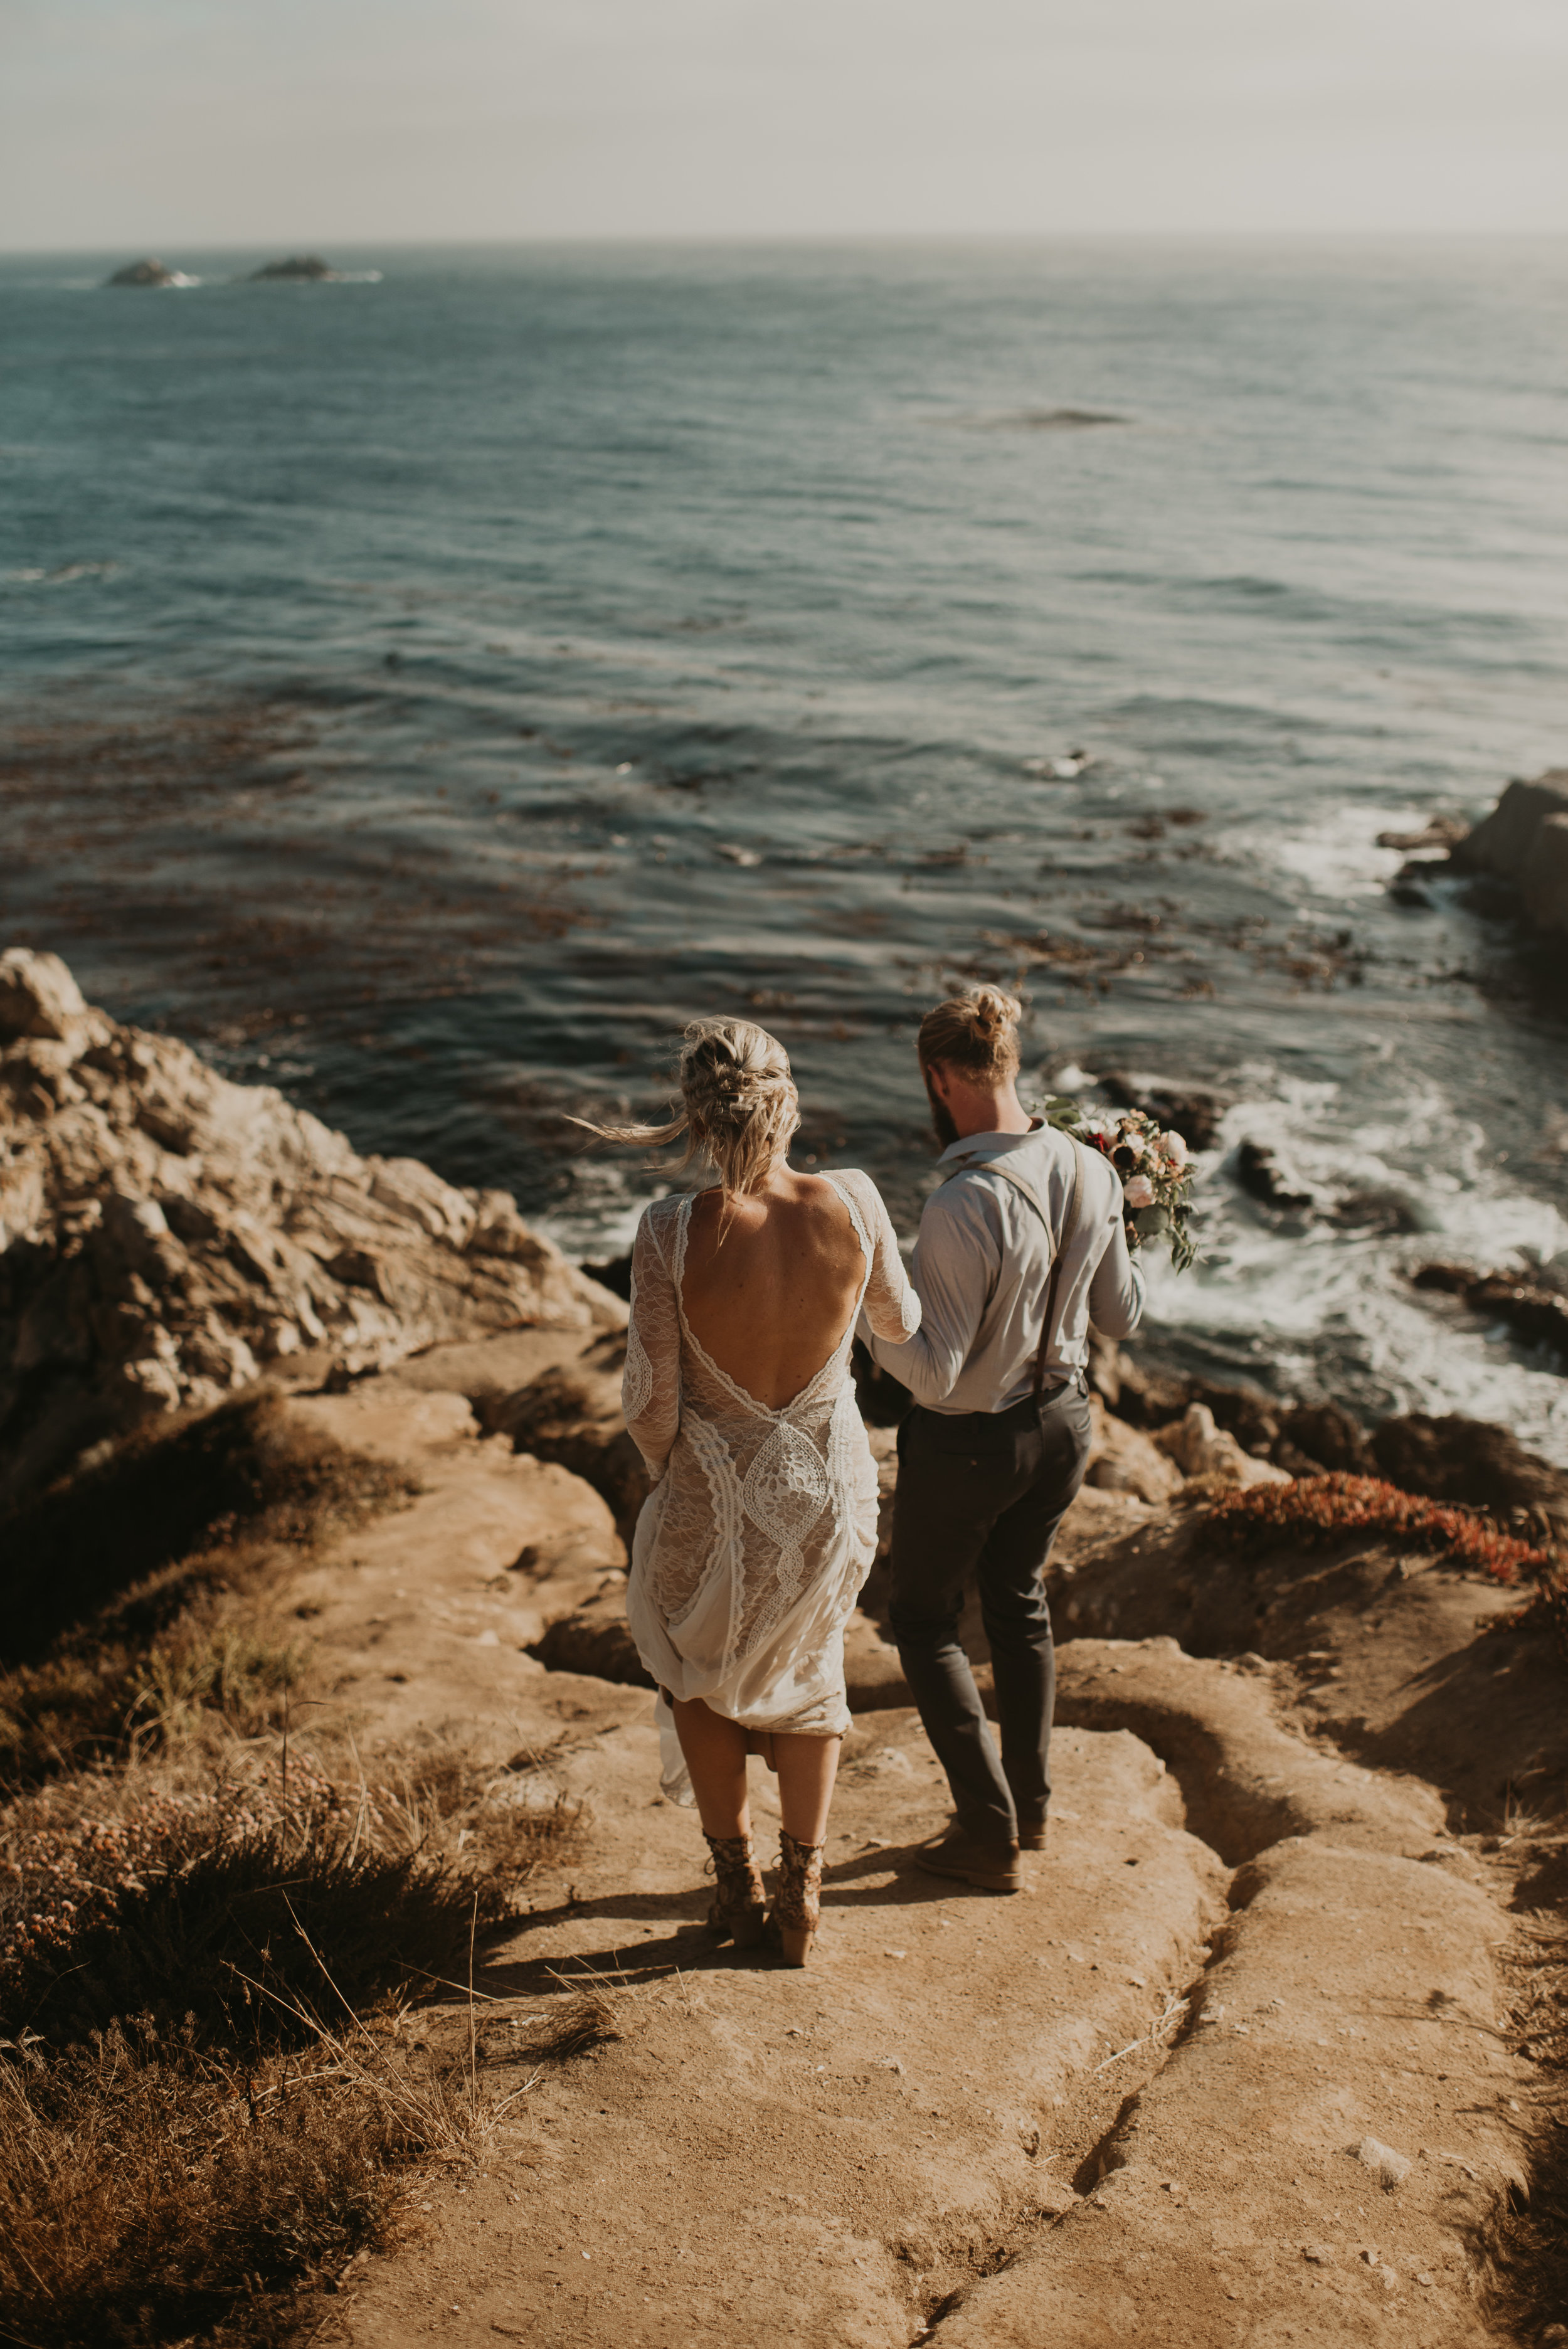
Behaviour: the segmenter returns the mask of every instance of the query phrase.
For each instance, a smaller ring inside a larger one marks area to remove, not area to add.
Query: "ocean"
[[[182,1031],[234,1076],[278,1082],[369,1150],[418,1154],[457,1181],[503,1185],[577,1257],[613,1255],[667,1175],[624,1152],[585,1152],[562,1112],[651,1111],[666,1097],[672,1039],[698,1012],[748,1012],[787,1044],[806,1106],[800,1163],[865,1164],[909,1232],[933,1177],[912,1032],[926,1003],[976,975],[1026,994],[1029,1083],[1092,1096],[1108,1073],[1217,1090],[1223,1112],[1199,1167],[1203,1264],[1155,1277],[1147,1347],[1161,1360],[1298,1395],[1496,1417],[1568,1462],[1568,1384],[1554,1365],[1408,1281],[1433,1257],[1492,1266],[1568,1251],[1568,957],[1449,879],[1389,887],[1405,857],[1377,836],[1485,810],[1508,777],[1568,762],[1568,245],[1073,243],[334,252],[344,283],[236,283],[266,254],[165,254],[194,283],[164,292],[101,287],[125,254],[0,260],[0,629],[4,629],[5,939],[56,948],[116,1015]],[[1274,1150],[1312,1208],[1271,1209],[1236,1180],[1245,1142]]]

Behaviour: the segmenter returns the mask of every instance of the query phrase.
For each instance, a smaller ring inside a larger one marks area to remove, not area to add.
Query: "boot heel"
[[[780,1880],[769,1923],[769,1942],[789,1966],[805,1967],[818,1929],[823,1847],[805,1845],[780,1830]]]
[[[767,1920],[765,1909],[758,1905],[748,1914],[732,1924],[730,1930],[733,1945],[737,1950],[758,1947],[764,1940]]]

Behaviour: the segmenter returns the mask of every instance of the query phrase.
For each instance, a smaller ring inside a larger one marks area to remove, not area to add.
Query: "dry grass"
[[[1535,2066],[1540,2094],[1524,2154],[1525,2190],[1511,2189],[1495,2209],[1480,2242],[1487,2314],[1513,2339],[1536,2342],[1568,2312],[1568,1837],[1563,1823],[1510,1819],[1506,1847],[1518,1843],[1521,1874],[1513,1905],[1523,1911],[1521,1927],[1502,1962],[1511,1991],[1507,2034],[1513,2052]]]
[[[428,1775],[409,1765],[394,1779],[345,1788],[306,1756],[283,1749],[275,1764],[221,1779],[194,1794],[136,1788],[117,1794],[109,1781],[78,1791],[76,1811],[46,1794],[13,1808],[0,1842],[0,2025],[64,2040],[139,2013],[191,2021],[202,2040],[257,2049],[289,2036],[296,2007],[313,2018],[364,2010],[413,1982],[453,1979],[475,1930],[488,1930],[510,1913],[519,1889],[545,1859],[564,1854],[579,1826],[573,1808],[499,1810],[443,1756]]]
[[[8,1606],[0,1630],[0,1784],[15,1790],[91,1764],[135,1757],[186,1739],[214,1716],[248,1738],[281,1723],[304,1666],[298,1644],[255,1614],[254,1598],[273,1578],[279,1548],[304,1548],[403,1499],[412,1488],[402,1474],[293,1429],[281,1397],[263,1392],[191,1418],[160,1423],[124,1444],[97,1467],[12,1513],[0,1526],[8,1574]]]
[[[0,1640],[0,2339],[46,2349],[149,2349],[205,2342],[216,2349],[282,2349],[356,2253],[389,2239],[404,2168],[433,2158],[461,2158],[493,2110],[481,2095],[471,1999],[468,2054],[443,2065],[404,2046],[397,2026],[406,1999],[435,1983],[470,1991],[476,1941],[508,1915],[531,1875],[572,1850],[582,1823],[569,1803],[518,1805],[508,1795],[538,1791],[542,1757],[524,1754],[500,1778],[448,1752],[327,1767],[290,1733],[305,1658],[259,1609],[281,1547],[299,1548],[397,1501],[411,1488],[403,1475],[293,1433],[278,1399],[262,1395],[154,1430],[0,1524],[10,1588]]]
[[[37,1661],[68,1633],[87,1626],[96,1637],[137,1642],[168,1628],[194,1589],[231,1583],[257,1550],[307,1544],[397,1502],[414,1489],[401,1472],[349,1453],[323,1436],[304,1437],[288,1419],[285,1399],[263,1390],[196,1415],[153,1422],[95,1466],[11,1512],[0,1526],[10,1580],[9,1602],[0,1633],[0,1657],[11,1663]]]
[[[551,1976],[567,1996],[542,2017],[529,2037],[529,2054],[542,2060],[565,2061],[593,2053],[600,2047],[626,2040],[645,2026],[637,1990],[620,1971],[605,1973],[587,1965],[582,1972],[569,1976],[550,1969]]]
[[[513,1909],[520,1888],[541,1865],[570,1853],[582,1824],[571,1805],[510,1806],[505,1784],[442,1752],[343,1785],[306,1754],[281,1747],[263,1760],[195,1791],[165,1785],[147,1767],[52,1787],[11,1806],[0,1839],[0,2337],[46,2349],[138,2349],[199,2341],[234,2349],[271,2349],[296,2336],[304,2292],[330,2286],[354,2253],[389,2240],[403,2169],[431,2158],[460,2158],[494,2114],[480,2090],[471,2007],[468,2053],[440,2066],[406,2048],[397,2031],[402,1996],[433,1983],[470,1988],[477,1939]]]
[[[453,2087],[433,2075],[412,2079],[382,2056],[377,2076],[364,2060],[349,2076],[331,2051],[242,2071],[196,2048],[187,2037],[144,2025],[113,2026],[89,2045],[0,2070],[0,2333],[42,2349],[128,2348],[192,2340],[270,2345],[294,2334],[301,2285],[329,2283],[357,2251],[387,2242],[394,2220],[397,2172],[450,2147],[462,2118]]]
[[[39,1662],[0,1673],[0,1785],[24,1788],[93,1760],[136,1759],[190,1741],[215,1716],[243,1739],[283,1725],[290,1695],[303,1679],[305,1657],[297,1641],[226,1612],[212,1618],[199,1600],[174,1630],[141,1650],[119,1641],[102,1646],[74,1642]]]

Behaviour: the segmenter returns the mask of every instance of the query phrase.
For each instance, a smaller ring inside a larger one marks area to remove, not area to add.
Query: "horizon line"
[[[155,246],[212,254],[309,251],[329,243],[342,250],[455,251],[583,247],[655,250],[674,247],[713,249],[886,247],[1060,245],[1069,243],[1216,243],[1255,246],[1270,243],[1568,244],[1568,225],[1548,228],[1336,227],[1122,227],[1002,230],[969,229],[704,232],[591,231],[420,236],[230,237],[213,243],[192,238],[155,238],[139,246],[119,239],[91,243],[8,244],[0,239],[0,259],[97,258],[116,253],[152,254]]]

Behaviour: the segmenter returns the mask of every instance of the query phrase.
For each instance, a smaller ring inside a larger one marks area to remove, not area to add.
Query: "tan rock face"
[[[1186,1478],[1204,1478],[1220,1486],[1243,1489],[1262,1483],[1293,1482],[1288,1473],[1246,1453],[1229,1432],[1217,1429],[1212,1413],[1206,1404],[1192,1402],[1181,1420],[1158,1433],[1151,1444],[1171,1460]]]
[[[6,1459],[1,1495],[15,1495],[150,1411],[209,1404],[271,1366],[299,1378],[384,1366],[427,1346],[511,1330],[618,1328],[626,1309],[527,1227],[509,1194],[459,1190],[415,1160],[361,1158],[346,1140],[271,1089],[229,1083],[181,1041],[119,1025],[88,1004],[60,958],[15,947],[0,955],[0,1439]]]
[[[1156,1505],[1172,1496],[1183,1482],[1183,1470],[1152,1438],[1108,1413],[1098,1394],[1090,1397],[1093,1428],[1087,1481],[1099,1489],[1130,1494],[1146,1502]]]

